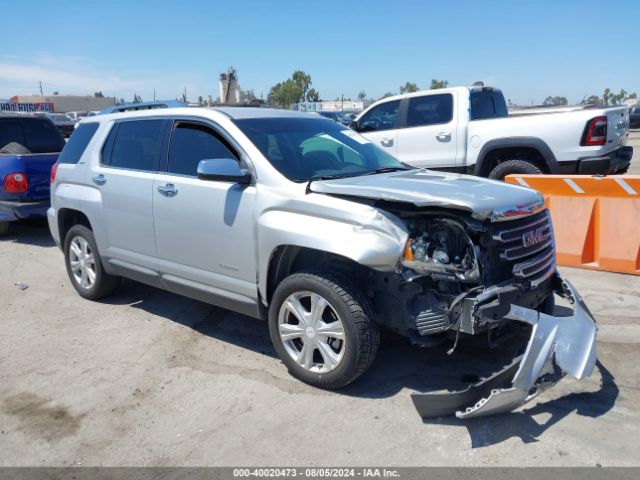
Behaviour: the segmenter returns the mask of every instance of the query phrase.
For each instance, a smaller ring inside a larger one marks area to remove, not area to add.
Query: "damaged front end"
[[[411,395],[415,406],[422,418],[446,416],[454,414],[459,418],[470,418],[508,412],[531,400],[546,388],[553,385],[566,374],[578,379],[590,376],[596,363],[596,324],[586,305],[571,284],[556,274],[554,293],[568,300],[574,306],[573,315],[557,317],[531,309],[512,304],[503,319],[521,322],[532,326],[532,333],[525,352],[505,368],[461,391],[441,393],[418,393]]]
[[[446,341],[454,336],[453,346],[448,353],[454,353],[459,337],[487,334],[490,342],[503,331],[519,324],[532,330],[525,352],[508,366],[462,391],[442,393],[416,393],[411,396],[420,416],[425,418],[452,415],[465,418],[508,412],[530,400],[567,374],[579,379],[590,376],[596,361],[595,338],[597,329],[594,320],[581,298],[569,282],[561,278],[556,269],[553,231],[548,211],[541,210],[517,219],[495,222],[489,220],[481,221],[466,216],[439,211],[403,213],[411,231],[396,272],[401,280],[383,293],[377,293],[382,305],[392,289],[395,293],[393,316],[396,320],[402,317],[411,341],[418,345],[435,344],[434,338]],[[555,295],[564,299],[573,306],[573,314],[568,316],[553,316]],[[395,320],[388,320],[392,329]]]

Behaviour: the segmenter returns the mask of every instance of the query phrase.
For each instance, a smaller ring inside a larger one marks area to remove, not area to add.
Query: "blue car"
[[[57,161],[59,154],[65,145],[65,141],[59,130],[50,119],[40,116],[21,114],[0,114],[0,236],[8,233],[11,222],[31,218],[44,218],[50,203],[50,181],[52,168]]]

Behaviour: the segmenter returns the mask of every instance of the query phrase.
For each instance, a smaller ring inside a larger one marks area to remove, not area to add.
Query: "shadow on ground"
[[[49,231],[46,219],[34,219],[32,220],[24,220],[11,223],[9,231],[7,235],[0,237],[0,242],[12,242],[20,244],[25,244],[43,247],[54,247],[55,243]]]
[[[397,394],[404,389],[419,391],[458,390],[508,364],[526,345],[527,335],[517,335],[492,351],[484,344],[462,342],[451,357],[445,352],[451,345],[450,341],[439,347],[424,349],[412,347],[403,338],[386,331],[377,358],[370,370],[353,384],[335,393],[363,398],[387,398]],[[594,392],[575,393],[511,413],[478,419],[460,420],[454,417],[424,420],[425,424],[453,425],[467,428],[474,448],[498,444],[512,437],[520,438],[524,443],[536,442],[547,429],[551,428],[571,413],[594,418],[603,415],[612,408],[619,393],[613,376],[599,361],[598,366],[602,379],[600,389]],[[276,356],[270,340],[266,322],[238,314],[130,281],[124,281],[117,293],[104,303],[130,305],[189,327],[203,335],[272,357]],[[537,417],[549,417],[546,421],[538,422]]]

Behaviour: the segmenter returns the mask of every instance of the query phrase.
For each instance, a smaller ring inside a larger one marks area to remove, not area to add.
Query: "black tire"
[[[526,160],[507,160],[496,166],[489,174],[488,179],[504,180],[505,176],[511,174],[532,174],[536,175],[544,173],[536,165]]]
[[[65,238],[64,246],[65,264],[70,281],[80,296],[86,299],[95,300],[102,298],[112,293],[119,285],[121,278],[117,276],[109,275],[104,270],[93,232],[88,228],[82,225],[76,225],[70,228]],[[87,241],[91,253],[93,254],[94,260],[95,279],[89,288],[82,287],[74,275],[71,268],[70,255],[71,243],[75,237],[80,237]]]
[[[32,153],[28,148],[16,142],[10,142],[0,149],[0,153],[5,154],[23,155]]]
[[[371,365],[376,355],[380,340],[379,330],[370,303],[357,287],[345,280],[325,273],[313,272],[300,272],[287,277],[278,285],[272,299],[269,310],[269,331],[274,348],[292,376],[315,387],[326,389],[334,389],[346,386],[363,374]],[[326,299],[342,321],[344,332],[344,355],[338,365],[331,371],[324,373],[311,372],[297,363],[286,350],[279,333],[278,317],[283,302],[294,292],[312,292],[320,295]]]
[[[0,222],[0,236],[3,236],[8,234],[10,227],[10,222]]]

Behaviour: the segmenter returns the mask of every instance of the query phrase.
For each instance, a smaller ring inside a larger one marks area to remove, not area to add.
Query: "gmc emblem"
[[[524,248],[528,248],[541,242],[544,238],[544,231],[545,227],[540,227],[536,229],[528,232],[527,232],[522,235],[522,243]]]

